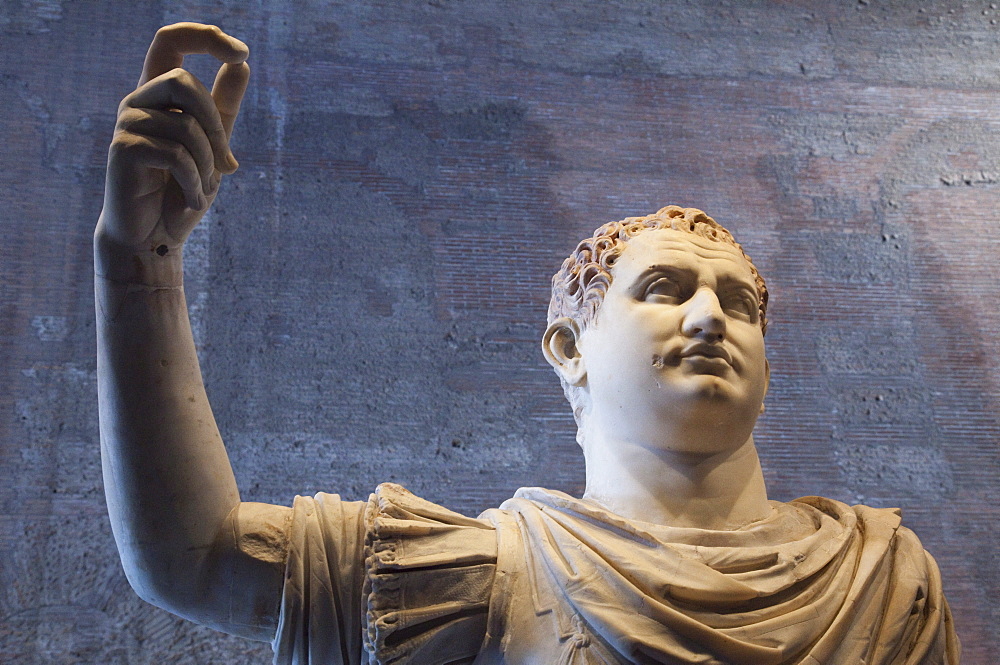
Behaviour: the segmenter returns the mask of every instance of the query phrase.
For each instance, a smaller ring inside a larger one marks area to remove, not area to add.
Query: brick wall
[[[773,499],[815,494],[878,506],[896,506],[940,563],[969,665],[992,663],[1000,641],[996,516],[1000,391],[1000,240],[996,231],[1000,198],[1000,11],[987,2],[653,2],[610,0],[557,3],[427,2],[136,3],[127,9],[25,0],[0,8],[0,197],[0,271],[0,475],[0,661],[24,663],[266,663],[270,650],[185,623],[138,601],[120,573],[103,503],[97,432],[90,237],[101,205],[104,160],[118,101],[135,83],[147,41],[159,25],[181,19],[214,22],[251,44],[253,76],[234,146],[242,165],[187,248],[188,295],[209,391],[246,500],[288,503],[294,494],[328,490],[359,500],[386,479],[468,514],[492,507],[525,484],[582,492],[582,461],[558,383],[539,353],[550,276],[578,239],[603,222],[677,203],[703,208],[736,233],[767,279],[772,296],[768,342],[773,384],[756,437]]]

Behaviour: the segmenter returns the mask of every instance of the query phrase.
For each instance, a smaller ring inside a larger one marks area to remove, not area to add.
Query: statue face
[[[754,278],[744,257],[734,246],[676,230],[650,230],[633,237],[612,270],[612,283],[593,323],[580,336],[579,349],[586,371],[586,383],[591,405],[588,416],[599,420],[594,425],[614,427],[621,435],[652,441],[668,436],[678,452],[718,452],[732,445],[741,445],[753,430],[767,388],[768,374]]]

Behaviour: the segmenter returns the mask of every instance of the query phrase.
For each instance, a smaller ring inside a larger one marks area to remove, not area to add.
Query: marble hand
[[[190,23],[179,23],[159,29],[148,51],[138,87],[120,103],[114,137],[109,152],[105,203],[97,233],[101,245],[117,246],[129,253],[155,251],[161,256],[179,248],[215,198],[222,176],[234,172],[238,165],[229,147],[229,140],[249,78],[248,46],[213,26]],[[185,55],[209,53],[222,62],[211,93],[196,77],[182,67]],[[133,275],[116,274],[127,268],[120,259],[104,269],[107,276],[125,281],[144,281]]]

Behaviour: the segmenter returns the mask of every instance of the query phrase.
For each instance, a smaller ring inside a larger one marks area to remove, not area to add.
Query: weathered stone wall
[[[677,203],[703,208],[735,231],[767,278],[773,297],[768,342],[773,381],[757,439],[773,498],[812,494],[896,507],[940,562],[969,665],[995,662],[1000,624],[997,509],[1000,424],[1000,238],[1000,8],[989,2],[760,2],[597,0],[565,2],[245,2],[105,3],[22,0],[0,4],[0,197],[2,289],[0,293],[0,661],[15,663],[266,663],[269,649],[191,626],[136,599],[120,571],[103,504],[97,431],[90,236],[100,208],[104,159],[118,100],[135,84],[147,41],[159,25],[181,19],[214,22],[251,44],[254,75],[234,142],[241,167],[190,242],[188,292],[209,391],[246,499],[288,503],[294,494],[329,490],[360,499],[385,479],[470,514],[496,504],[524,484],[581,492],[582,467],[567,406],[538,349],[550,276],[578,239],[603,222]]]

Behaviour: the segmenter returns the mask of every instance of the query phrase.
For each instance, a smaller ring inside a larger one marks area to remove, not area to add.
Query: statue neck
[[[657,524],[718,530],[733,530],[767,517],[771,512],[759,459],[751,436],[737,449],[709,455],[670,452],[629,441],[588,432],[585,441],[587,484],[584,499],[596,503],[622,517]]]

